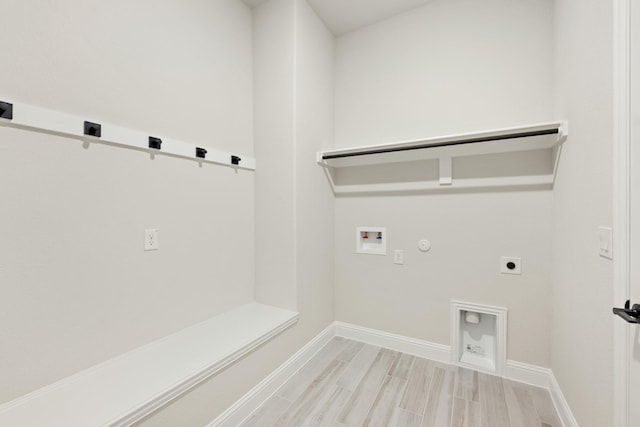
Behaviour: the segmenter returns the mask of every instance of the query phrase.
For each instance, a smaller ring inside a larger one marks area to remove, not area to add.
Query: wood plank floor
[[[334,338],[269,400],[243,423],[242,427],[288,426],[292,427],[315,426],[349,427],[354,426],[439,427],[562,427],[551,401],[548,391],[485,374],[341,338]]]

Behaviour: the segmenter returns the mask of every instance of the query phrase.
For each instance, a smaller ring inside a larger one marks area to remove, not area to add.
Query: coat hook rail
[[[159,153],[197,160],[197,161],[218,164],[240,169],[255,170],[256,164],[255,158],[245,156],[241,157],[231,153],[182,141],[151,136],[149,134],[107,123],[90,121],[78,116],[25,104],[17,104],[4,101],[0,101],[0,125],[38,132],[44,132],[88,140],[92,140]]]

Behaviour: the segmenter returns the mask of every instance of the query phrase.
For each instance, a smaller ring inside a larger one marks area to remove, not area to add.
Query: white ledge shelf
[[[417,191],[453,188],[478,188],[508,186],[553,185],[560,150],[558,149],[568,136],[568,124],[565,120],[531,125],[413,140],[317,152],[317,163],[326,168],[340,168],[436,159],[439,163],[439,180],[434,182],[389,183],[379,184],[338,185],[334,182],[331,174],[327,174],[335,193],[340,194],[397,191]],[[543,175],[504,177],[454,180],[453,174],[452,159],[458,157],[475,156],[546,149],[554,150],[552,173]]]
[[[161,339],[0,406],[0,425],[16,427],[46,426],[50,427],[129,426],[221,370],[254,349],[296,323],[299,313],[256,303],[250,303]]]
[[[158,155],[167,155],[195,160],[199,162],[223,165],[246,170],[255,170],[256,166],[255,158],[226,152],[205,146],[168,138],[155,133],[147,133],[88,118],[21,103],[10,103],[0,99],[0,126],[16,128],[29,131],[58,135],[95,143],[104,143],[116,146],[146,151]]]

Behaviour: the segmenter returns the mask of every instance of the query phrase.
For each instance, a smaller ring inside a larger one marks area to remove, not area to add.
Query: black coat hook
[[[0,101],[0,118],[11,120],[13,119],[13,104],[6,102],[4,102]]]
[[[207,151],[206,149],[198,147],[196,147],[196,157],[204,159],[206,157]]]
[[[237,156],[232,155],[231,158],[231,163],[234,165],[239,165],[241,158]]]
[[[149,148],[160,150],[161,150],[162,140],[159,138],[149,136],[149,145],[148,143]]]
[[[95,137],[100,138],[101,136],[101,124],[93,123],[94,122],[85,121],[84,124],[84,135],[92,136]]]

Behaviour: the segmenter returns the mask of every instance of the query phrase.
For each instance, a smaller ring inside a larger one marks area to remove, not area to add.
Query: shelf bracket
[[[319,152],[316,152],[316,163],[321,166],[327,168],[325,167],[329,167],[329,166],[325,161],[323,158],[323,154],[321,151],[317,151]]]
[[[560,142],[564,142],[567,138],[569,134],[569,125],[567,120],[562,120],[558,128],[558,141]]]
[[[449,156],[443,156],[439,158],[439,183],[441,186],[446,185],[452,185],[452,158]]]

